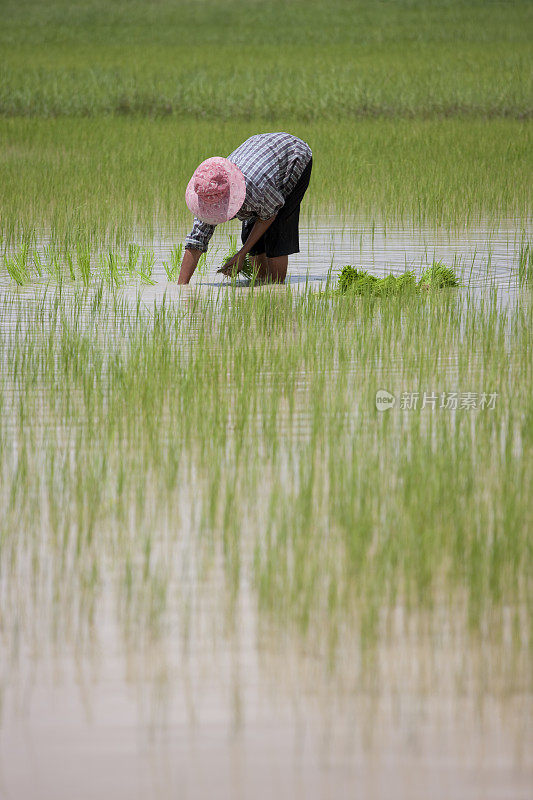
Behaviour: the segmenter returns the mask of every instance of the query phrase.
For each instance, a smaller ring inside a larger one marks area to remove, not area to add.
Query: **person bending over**
[[[202,253],[206,251],[216,225],[237,217],[242,223],[242,248],[218,270],[225,275],[236,274],[242,269],[246,255],[250,255],[253,269],[258,281],[283,283],[287,273],[288,255],[299,252],[299,215],[301,202],[309,184],[312,166],[312,152],[308,144],[297,137],[285,132],[256,134],[249,138],[226,158],[216,157],[208,158],[197,167],[187,187],[186,202],[195,217],[193,227],[185,242],[185,249],[178,284],[189,283]]]

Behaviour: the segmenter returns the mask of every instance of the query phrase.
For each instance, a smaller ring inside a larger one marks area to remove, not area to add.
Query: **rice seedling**
[[[122,267],[122,261],[119,253],[110,250],[106,253],[99,253],[97,260],[97,272],[111,285],[119,286],[123,281],[124,277]]]
[[[187,120],[100,119],[0,119],[0,145],[5,156],[0,164],[2,186],[0,230],[5,246],[15,247],[37,230],[45,230],[59,249],[69,237],[74,248],[78,237],[98,251],[110,247],[124,248],[142,231],[147,238],[163,227],[182,242],[192,222],[182,192],[197,164],[214,153],[228,154],[247,137],[260,130],[287,129],[309,142],[314,152],[313,176],[304,204],[305,213],[332,212],[342,221],[361,217],[377,222],[454,227],[476,223],[481,217],[488,225],[506,217],[516,217],[519,228],[527,226],[531,196],[528,168],[532,153],[530,126],[513,120],[364,120],[357,123],[357,139],[351,120],[303,122],[293,118],[225,122],[215,125],[201,120],[195,123],[195,138],[188,136],[190,126]]]
[[[72,255],[69,250],[65,250],[64,255],[64,259],[65,263],[68,268],[68,276],[71,281],[76,280],[76,273],[74,267],[74,260]]]
[[[117,632],[115,649],[126,660],[141,647],[151,665],[156,646],[165,654],[176,648],[176,630],[188,629],[193,653],[198,595],[210,598],[203,616],[223,650],[228,629],[239,630],[241,605],[253,620],[259,655],[285,638],[308,653],[344,699],[347,662],[360,680],[386,681],[380,666],[397,612],[405,616],[402,650],[410,657],[446,631],[446,647],[462,657],[442,665],[447,686],[460,684],[462,666],[481,641],[491,648],[474,688],[503,704],[516,687],[531,692],[529,636],[533,465],[526,455],[532,444],[530,335],[533,311],[529,294],[504,309],[489,290],[476,302],[454,291],[384,296],[379,303],[355,303],[349,294],[278,291],[189,292],[180,303],[161,302],[148,309],[140,291],[136,303],[108,289],[106,276],[89,293],[81,283],[70,292],[44,290],[32,304],[1,296],[0,361],[3,365],[0,425],[0,585],[2,589],[2,651],[15,670],[21,650],[31,650],[37,675],[41,650],[56,641],[80,658],[105,624]],[[376,391],[387,387],[397,404],[385,412],[376,411]],[[434,659],[420,660],[430,681]]]
[[[133,276],[135,273],[140,254],[140,246],[134,243],[128,243],[128,252],[126,264],[129,276]]]
[[[183,244],[178,245],[174,245],[171,249],[170,256],[170,263],[163,261],[163,266],[169,282],[178,280],[183,252]]]
[[[46,271],[51,279],[59,283],[63,282],[64,272],[64,268],[62,255],[54,244],[49,244],[44,249],[44,259],[43,263]]]
[[[340,273],[337,284],[336,292],[342,295],[348,293],[362,296],[375,297],[384,297],[396,295],[405,296],[424,290],[454,287],[459,285],[455,272],[441,262],[433,262],[432,266],[425,270],[417,284],[415,275],[413,271],[407,271],[400,275],[390,274],[380,279],[364,270],[359,270],[349,265],[345,266]]]
[[[531,465],[520,455],[530,439],[527,383],[532,369],[525,349],[532,312],[529,304],[500,311],[489,296],[475,309],[449,293],[435,294],[430,304],[420,293],[384,296],[379,316],[366,303],[355,309],[348,296],[278,293],[229,294],[196,297],[191,312],[164,304],[150,313],[104,296],[34,306],[0,340],[10,392],[1,423],[3,449],[0,458],[5,494],[1,495],[5,547],[18,559],[17,530],[38,513],[75,538],[75,574],[84,567],[88,553],[101,574],[107,552],[116,552],[120,539],[135,563],[139,546],[154,548],[153,535],[183,535],[181,524],[163,523],[160,513],[176,504],[182,470],[195,476],[195,502],[202,525],[187,528],[190,541],[200,548],[214,537],[226,554],[229,588],[236,593],[250,543],[255,550],[253,581],[261,608],[306,629],[318,618],[323,633],[358,617],[367,637],[377,632],[380,614],[401,595],[414,612],[442,599],[442,589],[454,608],[466,598],[465,619],[475,629],[496,616],[502,604],[525,602],[524,581],[528,568],[527,532],[530,520]],[[428,395],[456,388],[476,392],[478,409],[428,406],[375,417],[374,394],[383,383],[399,396],[412,387]],[[64,435],[75,444],[75,458],[59,468],[62,483],[43,493],[43,459],[47,453],[66,453],[58,438]],[[517,450],[502,450],[496,462],[488,456],[495,436],[521,443]],[[55,435],[35,417],[36,399],[56,419]],[[123,517],[132,502],[138,522],[124,528]],[[25,453],[19,472],[10,472],[13,453]],[[246,518],[252,542],[241,540],[239,520]],[[152,580],[151,559],[144,550],[144,582]],[[484,391],[498,395],[492,410],[482,398]],[[159,592],[161,576],[155,569],[153,590]]]
[[[230,235],[228,238],[228,248],[222,259],[222,264],[223,264],[237,253],[240,248],[237,239],[237,235]],[[248,254],[245,257],[242,267],[238,275],[245,278],[250,281],[255,280],[254,268],[253,270],[251,259]],[[233,277],[237,277],[237,272]]]
[[[77,264],[79,274],[83,284],[87,287],[89,286],[91,279],[91,255],[89,247],[80,243],[78,243],[76,248]]]
[[[24,242],[18,251],[7,257],[4,257],[4,264],[7,271],[10,276],[17,284],[22,285],[29,280],[28,257],[29,246]]]
[[[520,284],[529,283],[533,283],[533,247],[530,242],[524,240],[520,243],[519,254],[519,259],[518,272]]]
[[[38,250],[35,250],[32,254],[32,262],[34,266],[36,273],[39,278],[43,275],[45,268],[44,264],[42,260],[42,257]]]
[[[422,275],[419,282],[419,287],[427,289],[439,289],[458,286],[459,282],[453,269],[447,266],[441,261],[434,261],[432,265],[425,270]]]
[[[146,248],[142,250],[141,257],[141,264],[137,273],[140,278],[142,283],[153,285],[156,283],[152,278],[153,267],[155,263],[155,255],[153,251]]]

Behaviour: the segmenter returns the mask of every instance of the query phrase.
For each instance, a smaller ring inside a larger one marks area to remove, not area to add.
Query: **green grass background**
[[[226,155],[253,132],[286,129],[309,141],[315,154],[314,175],[306,202],[308,210],[331,208],[338,212],[427,224],[464,224],[480,217],[496,220],[502,215],[528,220],[532,168],[530,122],[532,5],[528,2],[407,1],[257,2],[198,0],[191,2],[39,2],[4,2],[0,32],[0,232],[5,244],[43,227],[59,238],[82,236],[104,241],[128,238],[137,226],[170,225],[189,216],[183,200],[184,186],[198,162],[211,154]]]
[[[105,113],[176,114],[215,119],[254,118],[269,120],[289,114],[299,119],[350,117],[361,115],[481,114],[521,118],[531,116],[531,4],[527,2],[443,2],[395,0],[391,2],[336,0],[326,3],[319,1],[195,0],[191,2],[102,2],[75,3],[58,0],[47,2],[5,2],[0,47],[2,59],[0,113],[19,115],[91,115]]]

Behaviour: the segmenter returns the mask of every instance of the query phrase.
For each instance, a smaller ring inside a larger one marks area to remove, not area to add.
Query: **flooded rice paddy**
[[[461,277],[463,284],[473,290],[491,285],[508,294],[517,291],[518,258],[521,243],[531,237],[531,229],[512,219],[502,219],[497,226],[480,223],[459,229],[407,227],[360,220],[341,221],[337,215],[321,215],[309,219],[301,235],[301,252],[290,257],[287,281],[293,291],[303,291],[306,287],[321,288],[334,279],[344,264],[356,265],[378,276],[390,273],[398,274],[411,269],[418,275],[434,260],[440,260],[454,268]],[[239,243],[240,225],[230,223],[216,230],[205,264],[195,280],[205,287],[216,286],[225,281],[216,273],[228,248],[228,232]],[[158,297],[165,292],[173,292],[174,286],[168,284],[162,263],[169,260],[171,247],[181,240],[174,231],[163,231],[145,244],[154,249],[156,260],[153,276],[158,282],[157,287],[144,289],[147,298]],[[182,239],[189,229],[183,229],[180,233]],[[176,297],[181,292],[176,286]]]
[[[73,284],[13,286],[3,273],[0,279],[1,428],[0,432],[0,798],[7,798],[367,798],[525,800],[533,791],[531,620],[532,428],[531,289],[518,283],[518,256],[526,232],[511,219],[490,230],[481,224],[461,231],[400,229],[322,217],[301,232],[301,253],[290,259],[288,287],[230,288],[216,275],[229,233],[220,231],[195,286],[183,290],[167,282],[162,264],[179,238],[167,231],[147,243],[156,255],[152,286],[127,286],[84,293]],[[376,303],[327,297],[322,291],[348,262],[380,275],[412,269],[418,274],[436,258],[457,269],[463,287],[434,297]],[[395,395],[395,407],[377,412],[374,397],[381,388]]]

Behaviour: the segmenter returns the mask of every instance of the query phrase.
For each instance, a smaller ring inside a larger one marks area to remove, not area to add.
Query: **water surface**
[[[147,630],[133,621],[130,636],[117,622],[113,586],[107,585],[90,624],[63,609],[70,630],[53,638],[38,636],[39,619],[33,646],[0,655],[0,798],[81,799],[98,797],[131,798],[366,798],[524,800],[533,793],[533,707],[527,654],[522,651],[511,661],[515,609],[504,609],[503,640],[470,636],[437,606],[430,630],[423,615],[408,618],[400,602],[384,625],[378,649],[366,652],[352,630],[343,631],[333,660],[327,643],[319,636],[306,638],[282,622],[261,615],[249,580],[253,537],[243,521],[243,564],[236,598],[228,595],[220,553],[207,572],[183,540],[174,555],[181,559],[181,574],[172,576],[171,599],[160,627]],[[418,274],[436,258],[458,269],[466,296],[475,296],[494,285],[503,304],[518,298],[518,249],[524,231],[511,219],[494,229],[481,224],[459,231],[386,227],[355,221],[349,225],[324,216],[302,230],[300,254],[290,258],[288,283],[296,292],[307,286],[322,288],[348,262],[380,275],[412,269]],[[185,231],[163,232],[148,244],[156,252],[155,286],[142,287],[142,301],[148,309],[163,297],[181,299],[188,293],[167,282],[162,264]],[[225,283],[216,271],[226,247],[227,230],[216,234],[205,269],[193,279],[208,292]],[[15,289],[2,277],[1,290],[12,294],[14,306],[42,299],[44,283]],[[0,635],[13,642],[18,616],[6,600],[0,623]],[[185,491],[182,514],[194,528],[194,483]],[[171,520],[155,531],[163,553]],[[136,303],[139,285],[122,287],[122,296]],[[123,565],[106,564],[108,577]],[[1,323],[6,331],[12,321],[7,313]],[[301,426],[309,425],[302,407]],[[4,584],[0,597],[9,597]]]

